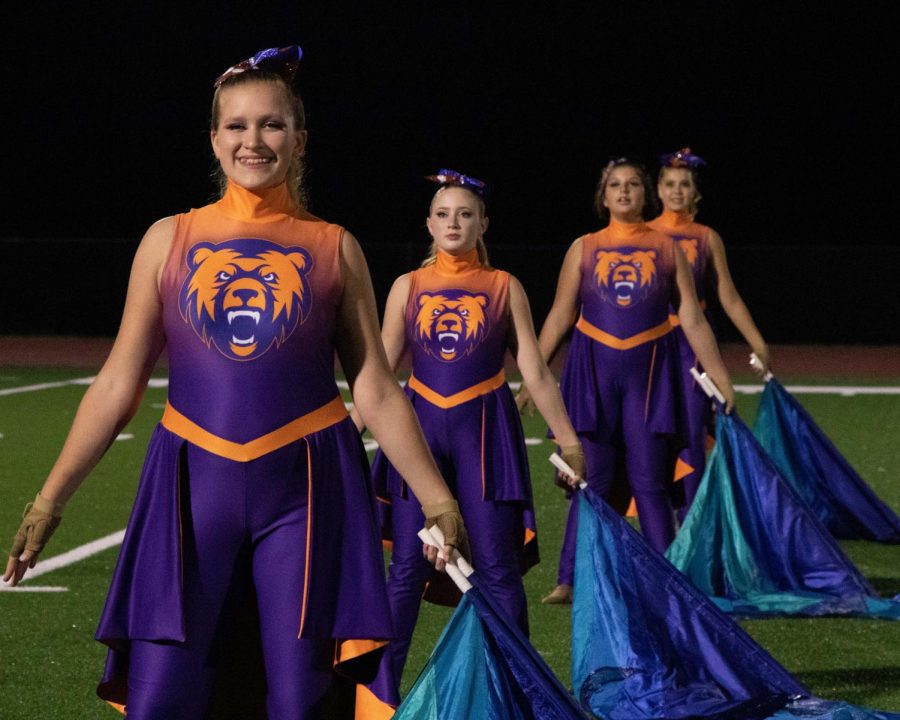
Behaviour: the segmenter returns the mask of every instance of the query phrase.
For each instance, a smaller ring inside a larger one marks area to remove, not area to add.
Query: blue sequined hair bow
[[[693,169],[706,165],[706,162],[700,157],[692,153],[690,147],[685,147],[676,152],[660,156],[660,164],[664,167],[680,168],[685,167]]]
[[[487,187],[485,182],[450,169],[441,168],[436,175],[426,176],[426,179],[440,184],[442,187],[449,186],[461,187],[469,190],[484,199],[487,191]]]
[[[251,57],[229,68],[216,79],[214,87],[218,88],[222,83],[234,76],[247,71],[261,70],[275,73],[279,75],[290,85],[293,80],[303,54],[300,46],[293,45],[280,48],[271,48],[259,51]]]

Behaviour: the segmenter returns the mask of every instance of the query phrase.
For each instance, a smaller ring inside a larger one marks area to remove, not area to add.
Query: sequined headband
[[[452,186],[461,187],[469,190],[484,199],[487,189],[486,183],[475,178],[460,173],[453,170],[441,168],[437,175],[426,176],[426,179],[437,183],[443,186]]]
[[[706,165],[706,162],[700,157],[692,153],[688,146],[674,153],[667,154],[660,156],[660,164],[664,167],[680,168],[685,167],[693,169]]]
[[[222,83],[234,76],[247,71],[261,70],[279,74],[288,84],[292,82],[303,54],[300,46],[293,45],[280,48],[270,48],[258,52],[250,58],[240,62],[228,69],[215,80],[214,87],[218,88]]]

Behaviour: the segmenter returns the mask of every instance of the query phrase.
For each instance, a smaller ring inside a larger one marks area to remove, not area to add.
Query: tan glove
[[[574,471],[579,478],[586,481],[587,475],[587,469],[585,456],[581,442],[568,446],[561,446],[560,450],[560,454],[562,458]],[[560,482],[560,478],[558,473],[557,480],[557,484],[567,488],[571,487],[567,477],[561,478],[562,484]]]
[[[423,505],[423,512],[425,516],[425,528],[429,529],[436,525],[442,532],[446,545],[452,546],[458,550],[467,560],[471,560],[471,556],[466,529],[456,500],[448,500],[443,502],[430,505]]]
[[[35,553],[29,566],[34,567],[38,555],[43,549],[55,530],[59,526],[64,505],[47,500],[38,494],[33,502],[26,505],[23,514],[23,519],[13,541],[10,557],[18,560],[25,550]]]
[[[519,392],[515,396],[515,401],[518,411],[524,416],[533,417],[536,407],[534,402],[527,388],[523,383],[520,388]]]

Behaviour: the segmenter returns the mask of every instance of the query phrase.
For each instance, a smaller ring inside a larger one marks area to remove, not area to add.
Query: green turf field
[[[92,639],[117,553],[114,548],[33,579],[27,586],[67,587],[67,592],[0,592],[0,720],[37,718],[74,719],[117,717],[93,694],[105,657],[104,648]],[[900,712],[900,622],[853,619],[798,619],[747,622],[744,627],[793,673],[820,696]],[[90,374],[70,370],[0,368],[0,537],[7,543],[17,524],[22,505],[33,497],[62,443],[85,386],[67,382]],[[166,389],[149,387],[139,413],[123,433],[134,436],[117,441],[67,509],[66,518],[46,553],[48,558],[120,530],[125,526],[147,442],[165,401]],[[883,500],[900,512],[900,395],[802,395],[800,400]],[[555,585],[556,562],[567,503],[552,482],[548,456],[552,449],[546,442],[529,447],[543,561],[525,576],[533,643],[567,686],[569,681],[570,607],[540,605],[539,599]],[[883,596],[900,593],[900,547],[858,542],[842,545]],[[423,609],[403,683],[404,692],[409,688],[449,615],[448,609],[428,606]],[[737,404],[744,419],[752,424],[758,396],[741,395]],[[543,438],[545,427],[538,417],[525,420],[526,437]],[[838,384],[900,384],[843,378],[828,378]],[[50,387],[10,395],[4,390],[47,383]],[[824,382],[809,377],[796,379],[805,383]]]

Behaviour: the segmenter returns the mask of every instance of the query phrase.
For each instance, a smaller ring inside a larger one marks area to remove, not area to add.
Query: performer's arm
[[[545,364],[550,365],[560,346],[571,330],[576,320],[580,308],[579,295],[581,275],[580,268],[582,249],[582,240],[578,239],[570,247],[565,256],[560,272],[553,304],[542,326],[538,340],[538,350]],[[528,381],[524,380],[523,385],[516,397],[516,403],[520,410],[528,409],[531,413],[532,393]]]
[[[722,393],[726,400],[726,412],[730,412],[734,403],[734,390],[728,373],[723,362],[711,329],[698,302],[689,265],[683,253],[676,248],[673,252],[676,264],[677,304],[679,321],[687,339],[704,369],[709,375]]]
[[[39,494],[48,503],[61,510],[137,410],[156,361],[165,344],[159,286],[163,264],[170,248],[174,232],[174,218],[166,218],[153,225],[143,238],[133,262],[121,325],[109,357],[83,397],[64,445]],[[3,579],[14,585],[20,581],[28,567],[33,567],[38,552],[25,549],[18,558],[10,556]]]
[[[341,266],[344,279],[344,287],[338,318],[337,351],[357,409],[363,422],[368,427],[390,461],[408,484],[423,507],[442,507],[453,501],[453,497],[438,471],[411,405],[398,384],[389,366],[378,328],[373,290],[365,258],[357,241],[351,234],[345,232],[341,247]]]
[[[561,268],[553,304],[541,329],[538,341],[540,353],[545,362],[550,364],[563,341],[570,332],[575,323],[580,306],[579,299],[581,276],[580,268],[582,249],[582,240],[578,239],[570,247],[566,254]]]
[[[728,265],[724,245],[721,238],[715,231],[711,231],[709,241],[711,256],[716,277],[717,291],[721,306],[732,322],[761,361],[762,367],[753,367],[762,376],[768,371],[770,363],[770,352],[747,307],[739,293],[732,279]]]
[[[541,354],[534,331],[529,303],[521,283],[511,276],[509,290],[512,330],[510,345],[525,383],[535,404],[550,428],[555,438],[566,454],[574,452],[580,454],[582,463],[576,470],[578,477],[571,479],[570,484],[576,486],[584,479],[583,454],[579,439],[568,416],[557,382]]]
[[[384,346],[388,365],[392,372],[396,372],[406,349],[405,314],[411,281],[410,274],[404,274],[395,281],[390,291],[386,302],[384,318],[381,333],[382,342]]]
[[[387,298],[381,332],[381,338],[389,368],[395,374],[406,348],[404,313],[409,293],[410,281],[409,273],[397,278],[392,287]],[[351,411],[351,416],[359,432],[364,431],[365,425],[355,404]]]

